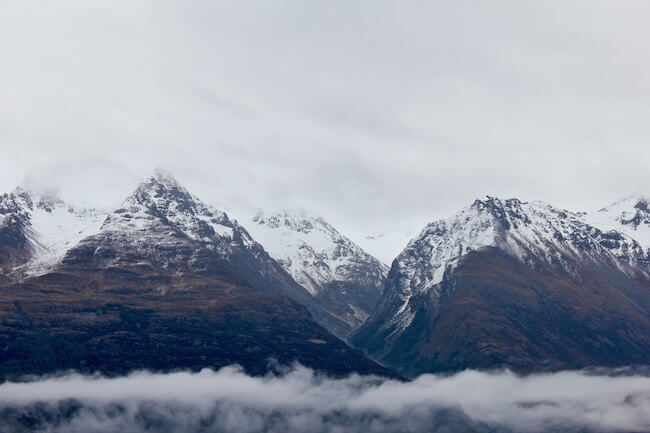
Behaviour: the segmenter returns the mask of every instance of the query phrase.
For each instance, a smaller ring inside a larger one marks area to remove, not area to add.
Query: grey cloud
[[[424,375],[411,382],[400,382],[371,377],[350,376],[344,379],[333,379],[314,374],[311,370],[298,366],[283,374],[264,377],[249,377],[235,367],[197,373],[180,372],[165,374],[135,373],[127,377],[109,378],[71,374],[24,383],[5,383],[0,386],[0,422],[7,429],[31,422],[33,426],[49,432],[158,431],[281,432],[393,432],[457,432],[468,431],[491,432],[543,432],[548,430],[571,432],[641,432],[650,429],[650,378],[646,375],[588,374],[584,372],[569,372],[519,377],[510,372],[488,373],[469,371],[450,376]]]
[[[547,1],[446,2],[416,1],[304,2],[295,0],[235,2],[201,0],[124,3],[65,0],[49,5],[27,0],[7,0],[0,15],[2,66],[0,73],[0,190],[10,190],[27,176],[59,188],[64,198],[101,202],[120,201],[136,179],[148,175],[152,167],[165,167],[205,200],[230,206],[235,213],[280,202],[283,207],[308,207],[337,223],[341,230],[358,238],[368,231],[389,231],[396,225],[416,225],[443,216],[485,194],[543,200],[558,206],[579,210],[599,208],[623,196],[650,189],[650,123],[650,61],[645,52],[650,35],[645,20],[649,7],[646,1]],[[97,180],[89,189],[86,176],[98,165]]]

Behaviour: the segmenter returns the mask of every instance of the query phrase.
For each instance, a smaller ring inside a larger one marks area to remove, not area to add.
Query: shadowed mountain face
[[[407,375],[472,368],[508,367],[523,372],[602,366],[647,364],[650,359],[650,289],[647,252],[633,238],[617,232],[604,232],[584,222],[581,215],[553,208],[545,204],[488,198],[477,202],[449,219],[430,224],[407,247],[393,263],[379,309],[356,333],[352,341],[373,357]]]
[[[24,228],[26,217],[22,211],[22,207],[17,198],[14,194],[4,194],[0,199],[0,266],[2,266],[2,274],[8,274],[16,266],[25,261],[29,254],[28,240],[24,233]]]
[[[142,269],[114,268],[105,272],[80,272],[62,271],[32,278],[21,283],[0,286],[0,378],[7,379],[29,374],[41,374],[72,369],[88,373],[98,371],[109,374],[122,374],[139,369],[162,371],[181,369],[219,368],[231,364],[240,364],[250,374],[264,374],[278,364],[285,365],[297,362],[334,375],[344,375],[353,372],[388,375],[392,373],[364,357],[362,353],[351,348],[315,322],[306,308],[284,296],[264,293],[241,285],[226,268],[221,278],[198,276],[184,276],[148,271]]]
[[[0,373],[3,377],[68,369],[121,373],[139,368],[160,369],[218,367],[237,362],[253,373],[268,371],[270,362],[290,363],[294,361],[335,374],[343,374],[355,371],[382,374],[392,374],[349,347],[319,324],[328,324],[334,330],[341,321],[316,304],[309,293],[292,279],[241,226],[224,213],[204,204],[164,173],[156,173],[82,239],[45,267],[30,268],[34,254],[29,245],[43,244],[29,213],[15,225],[18,240],[26,240],[11,250],[23,254],[22,261],[4,262],[25,268],[16,281],[16,272],[8,272],[0,288],[0,338],[2,349]]]

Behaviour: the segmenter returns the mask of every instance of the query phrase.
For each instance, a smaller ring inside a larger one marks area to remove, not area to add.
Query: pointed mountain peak
[[[475,200],[470,207],[476,209],[480,211],[482,210],[511,209],[515,209],[526,203],[516,198],[502,199],[498,197],[488,196],[483,197]]]
[[[471,216],[484,218],[488,217],[499,222],[502,229],[508,230],[522,225],[529,225],[534,221],[540,222],[545,221],[544,224],[555,221],[559,218],[575,217],[578,215],[565,209],[555,207],[543,201],[538,200],[530,201],[523,201],[517,198],[501,199],[496,197],[486,196],[485,198],[475,200],[473,204],[460,210],[452,219],[462,219],[471,218]]]
[[[60,197],[56,191],[48,190],[39,190],[39,189],[22,186],[17,186],[10,194],[5,196],[13,197],[13,201],[31,211],[35,208],[41,208],[50,213],[56,206],[67,206],[65,202]]]
[[[154,169],[153,174],[149,179],[154,181],[160,184],[169,186],[170,187],[180,187],[180,185],[173,175],[169,172],[161,168]]]
[[[152,175],[142,181],[138,187],[138,190],[143,191],[156,191],[160,192],[167,191],[181,191],[187,193],[187,192],[173,176],[168,172],[158,168],[154,170]]]
[[[178,183],[171,175],[161,170],[156,170],[153,175],[141,182],[133,193],[125,199],[121,206],[110,214],[102,226],[102,230],[113,232],[152,231],[158,230],[163,238],[166,233],[174,232],[183,233],[193,239],[208,242],[213,242],[222,238],[232,239],[236,230],[245,242],[250,242],[248,234],[238,228],[236,220],[230,220],[227,214],[203,202]]]
[[[125,201],[124,205],[139,205],[149,209],[155,214],[160,216],[171,210],[192,214],[196,213],[198,208],[204,208],[205,206],[200,200],[192,195],[187,189],[180,185],[176,179],[170,174],[160,169],[156,169],[152,175],[141,182],[133,193]]]
[[[412,240],[404,251],[397,259],[403,268],[418,266],[411,261],[425,250],[426,261],[426,276],[419,278],[427,288],[433,287],[442,281],[447,272],[456,268],[462,257],[473,251],[481,250],[489,247],[498,248],[525,263],[542,263],[570,273],[574,271],[569,263],[555,263],[552,259],[556,253],[566,254],[576,260],[603,255],[604,248],[613,248],[618,246],[601,239],[601,233],[592,231],[593,227],[586,222],[583,215],[558,208],[541,201],[524,202],[517,199],[502,200],[494,197],[476,200],[472,205],[461,210],[451,217],[429,223],[417,238]],[[623,258],[624,254],[616,251],[611,251],[614,256]]]
[[[472,206],[481,206],[498,204],[502,204],[502,200],[498,197],[487,195],[484,196],[479,198],[478,198],[473,202]]]
[[[28,189],[20,185],[18,187],[17,185],[11,193],[17,196],[31,195],[31,191]]]

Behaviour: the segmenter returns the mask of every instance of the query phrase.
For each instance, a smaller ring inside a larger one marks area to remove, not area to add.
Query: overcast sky
[[[484,195],[540,199],[568,209],[597,209],[620,197],[650,190],[650,34],[648,1],[577,0],[505,1],[230,1],[0,0],[0,190],[7,191],[24,182],[59,190],[64,198],[109,204],[120,202],[154,167],[166,168],[199,197],[235,212],[268,206],[301,207],[320,213],[344,231],[353,234],[415,226],[446,215]]]

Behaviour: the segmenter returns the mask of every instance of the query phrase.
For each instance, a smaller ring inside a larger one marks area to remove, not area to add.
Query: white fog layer
[[[250,377],[234,366],[217,371],[205,370],[198,373],[179,372],[166,374],[135,373],[127,377],[111,378],[73,374],[23,383],[5,383],[0,386],[0,418],[5,430],[26,431],[19,428],[28,419],[32,430],[54,432],[162,431],[277,432],[364,432],[497,431],[538,432],[548,431],[639,432],[650,430],[650,377],[643,375],[614,376],[569,372],[519,377],[509,372],[495,374],[467,371],[451,376],[423,375],[411,383],[357,376],[341,379],[323,377],[306,368],[298,367],[280,376]],[[41,425],[39,417],[49,420]]]

